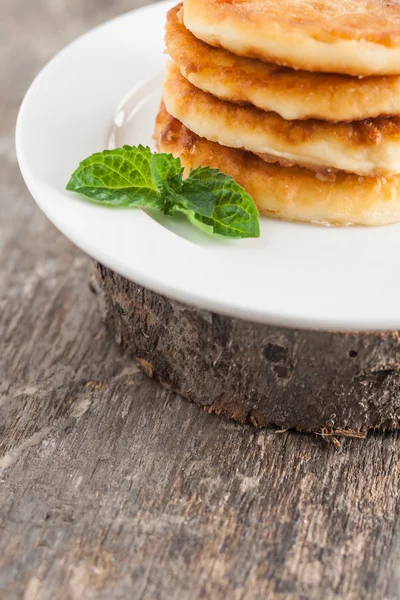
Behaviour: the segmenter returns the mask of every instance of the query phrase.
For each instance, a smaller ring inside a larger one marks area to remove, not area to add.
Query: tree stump
[[[100,264],[96,264],[91,288],[98,296],[105,323],[116,340],[132,357],[138,360],[145,372],[166,387],[207,410],[244,423],[250,422],[257,427],[276,426],[280,428],[321,433],[327,437],[345,435],[361,437],[371,428],[398,429],[400,414],[400,341],[398,332],[347,333],[310,330],[300,330],[254,323],[201,310],[155,293],[122,277]]]

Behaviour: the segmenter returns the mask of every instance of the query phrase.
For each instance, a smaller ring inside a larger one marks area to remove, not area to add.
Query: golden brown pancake
[[[321,181],[314,172],[300,167],[283,167],[266,163],[252,153],[228,148],[199,137],[170,115],[162,104],[156,121],[155,140],[159,151],[170,153],[180,158],[187,174],[198,166],[210,166],[232,176],[252,196],[260,212],[265,215],[285,219],[337,225],[344,224],[383,225],[400,221],[400,177],[387,178],[364,178],[342,172],[337,173],[334,181]]]
[[[400,115],[400,76],[372,77],[360,79],[344,75],[316,73],[294,70],[271,63],[241,57],[221,48],[215,48],[197,39],[183,24],[183,4],[179,5],[169,11],[167,19],[166,38],[167,51],[182,73],[191,83],[202,90],[227,101],[243,104],[251,104],[265,111],[274,111],[287,120],[313,118],[336,122],[358,120],[388,115]]]
[[[398,0],[184,0],[184,19],[186,27],[198,38],[216,47],[222,47],[241,56],[259,59],[303,70],[354,75],[400,75],[400,4]]]
[[[198,89],[182,76],[178,68],[174,63],[169,63],[167,71],[167,75],[164,86],[164,99],[168,112],[199,136],[232,148],[245,149],[257,154],[266,154],[269,158],[311,168],[318,171],[342,170],[365,176],[391,176],[400,173],[400,117],[380,118],[349,123],[330,123],[315,120],[287,121],[275,113],[262,111],[252,106],[241,106],[221,100]]]

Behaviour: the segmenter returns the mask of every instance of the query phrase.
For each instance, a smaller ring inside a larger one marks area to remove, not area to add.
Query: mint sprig
[[[124,147],[95,154],[83,161],[72,176],[66,190],[78,193],[89,200],[106,206],[150,208],[159,210],[172,217],[177,212],[184,213],[193,225],[208,233],[231,238],[259,237],[260,233],[257,209],[251,197],[232,178],[215,169],[199,167],[192,170],[187,178],[183,178],[184,171],[180,159],[174,157],[170,154],[152,153],[150,148],[141,146],[136,147],[124,146]]]

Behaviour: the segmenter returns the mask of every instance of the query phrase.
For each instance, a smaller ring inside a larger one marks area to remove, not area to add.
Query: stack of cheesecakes
[[[199,165],[215,167],[232,176],[253,198],[262,214],[281,218],[329,224],[383,225],[400,220],[400,2],[375,0],[186,0],[168,13],[166,35],[167,51],[172,60],[168,67],[163,100],[157,120],[155,137],[159,150],[179,156],[187,171]]]

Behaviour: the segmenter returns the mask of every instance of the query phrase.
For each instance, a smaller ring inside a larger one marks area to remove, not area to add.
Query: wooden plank
[[[131,0],[100,1],[60,0],[4,0],[0,11],[0,54],[8,59],[0,62],[0,204],[0,598],[7,600],[78,600],[163,599],[347,598],[396,599],[400,585],[399,474],[399,435],[372,435],[364,442],[348,440],[340,451],[313,436],[253,430],[204,413],[189,403],[159,388],[122,355],[105,331],[87,283],[92,264],[56,231],[31,201],[18,172],[13,147],[14,122],[23,93],[33,75],[58,48],[91,25],[140,4]]]

